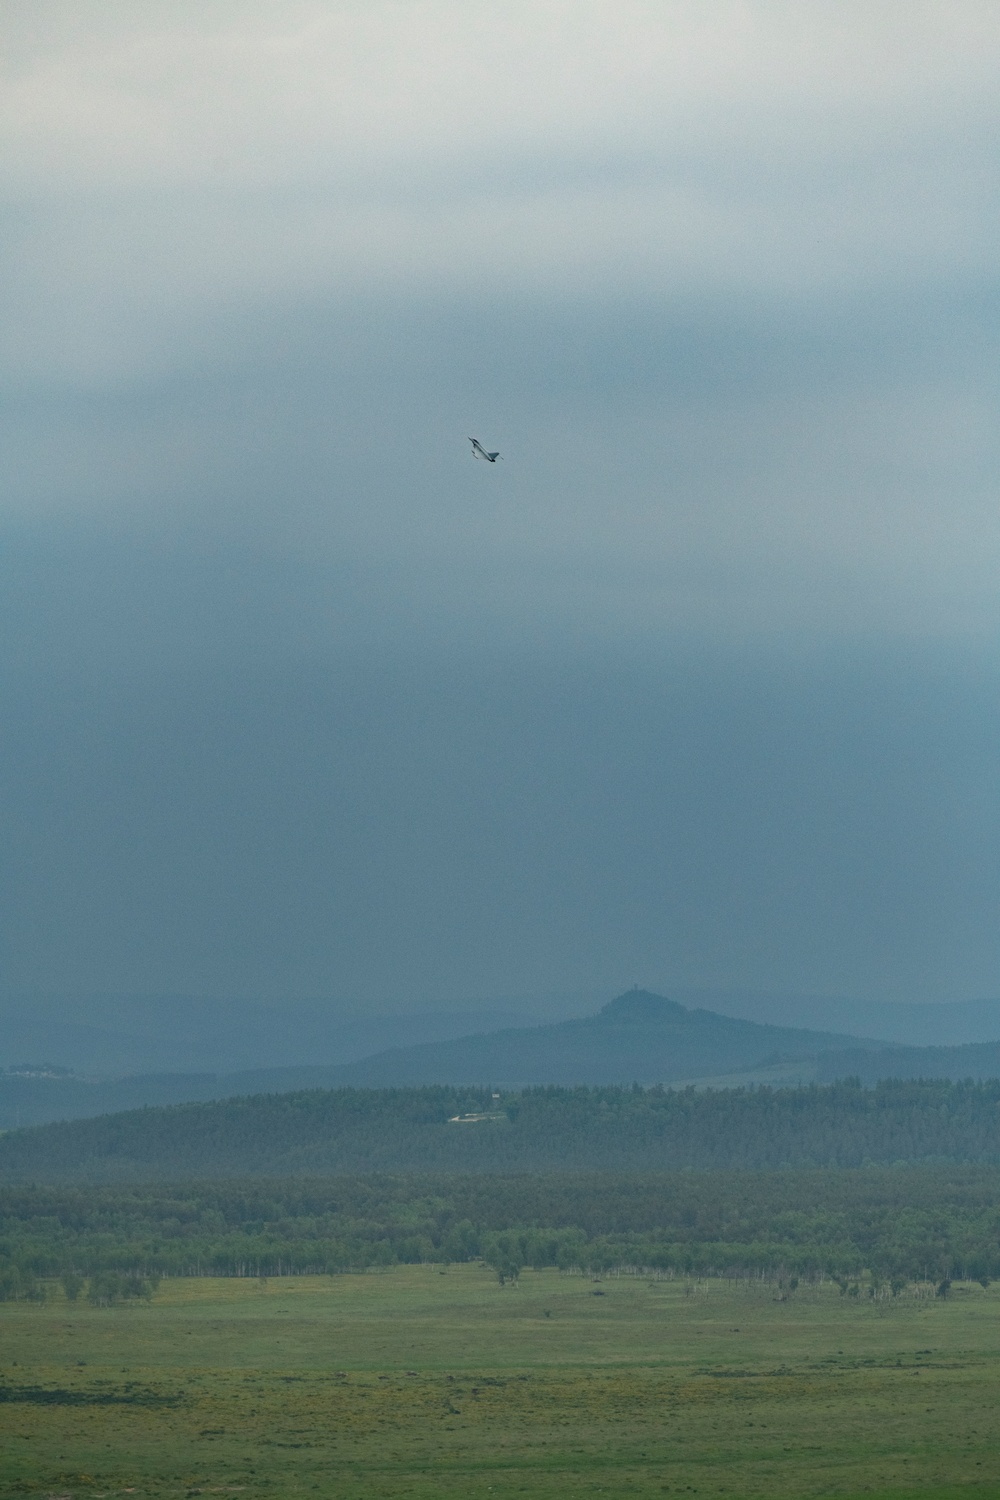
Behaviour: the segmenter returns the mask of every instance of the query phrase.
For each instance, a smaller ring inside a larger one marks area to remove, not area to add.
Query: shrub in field
[[[93,1306],[109,1307],[125,1301],[150,1301],[158,1283],[159,1277],[144,1277],[136,1274],[113,1271],[103,1271],[91,1276],[88,1292],[88,1300]]]

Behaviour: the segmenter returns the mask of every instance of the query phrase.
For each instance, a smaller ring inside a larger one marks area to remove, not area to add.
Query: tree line
[[[506,1279],[528,1266],[603,1273],[619,1268],[679,1275],[838,1279],[845,1293],[866,1278],[871,1286],[1000,1278],[1000,1167],[927,1165],[776,1172],[724,1172],[389,1175],[85,1187],[28,1185],[0,1188],[0,1300],[36,1297],[60,1280],[81,1295],[86,1277],[91,1300],[145,1296],[159,1275],[277,1276],[371,1270],[403,1264],[484,1262]]]

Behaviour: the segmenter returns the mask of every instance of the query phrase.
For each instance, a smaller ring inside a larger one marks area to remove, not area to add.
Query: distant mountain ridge
[[[685,1007],[665,997],[635,988],[608,1003],[596,1015],[542,1025],[513,1027],[372,1052],[369,1056],[340,1066],[281,1066],[232,1072],[149,1072],[108,1080],[0,1074],[0,1128],[19,1127],[137,1108],[312,1088],[412,1086],[417,1085],[648,1084],[677,1082],[726,1073],[739,1075],[778,1059],[800,1062],[799,1076],[811,1078],[813,1059],[823,1051],[878,1046],[850,1036],[769,1026]]]
[[[380,1052],[594,1016],[602,997],[596,991],[582,991],[513,996],[431,1008],[401,1008],[359,1014],[357,1001],[326,999],[272,1001],[170,994],[0,995],[0,1069],[29,1062],[53,1064],[93,1078],[115,1079],[130,1075],[199,1075],[201,1086],[211,1086],[208,1077],[307,1067],[325,1069],[352,1064]],[[844,1045],[955,1046],[1000,1041],[1000,1000],[915,1003],[850,1000],[842,997],[729,989],[667,990],[686,1009],[796,1032],[809,1031],[851,1039]]]
[[[1000,999],[981,999],[946,1002],[913,1002],[853,999],[826,995],[779,994],[751,990],[675,989],[670,992],[686,1006],[706,1008],[725,1015],[798,1028],[832,1030],[906,1047],[950,1047],[1000,1041]]]
[[[503,1085],[645,1084],[668,1083],[757,1067],[769,1061],[807,1059],[830,1050],[877,1048],[882,1044],[840,1034],[766,1025],[699,1009],[691,1010],[668,998],[636,988],[607,1003],[595,1016],[402,1048],[394,1048],[331,1071],[339,1085],[361,1087],[416,1086],[428,1084],[473,1085],[492,1083]]]
[[[35,1060],[66,1067],[79,1074],[110,1078],[149,1073],[235,1073],[280,1067],[345,1064],[384,1049],[531,1024],[538,1012],[517,1004],[358,1015],[332,1002],[290,1000],[282,1005],[245,1000],[206,1000],[180,995],[153,996],[0,997],[0,1068]]]
[[[230,1072],[158,1072],[101,1080],[44,1071],[0,1070],[0,1130],[156,1107],[259,1095],[293,1094],[306,1089],[449,1087],[517,1089],[530,1086],[685,1085],[693,1082],[718,1089],[771,1085],[777,1087],[855,1077],[867,1086],[888,1078],[990,1079],[1000,1077],[1000,1042],[951,1047],[902,1047],[836,1033],[766,1025],[697,1008],[636,988],[607,1003],[597,1014],[573,1020],[478,1033],[379,1051],[345,1065],[279,1066]]]

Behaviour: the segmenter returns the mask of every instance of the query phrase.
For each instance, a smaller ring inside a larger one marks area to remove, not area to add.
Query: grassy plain
[[[1000,1494],[996,1409],[1000,1385],[1000,1288],[957,1287],[947,1300],[905,1294],[889,1304],[842,1297],[833,1285],[801,1288],[781,1302],[773,1287],[609,1277],[599,1282],[551,1271],[524,1272],[518,1285],[501,1287],[485,1268],[400,1267],[383,1274],[253,1281],[164,1281],[153,1305],[100,1309],[54,1297],[44,1305],[0,1304],[0,1496],[226,1495],[366,1500],[675,1495],[770,1497],[884,1495],[982,1500]]]

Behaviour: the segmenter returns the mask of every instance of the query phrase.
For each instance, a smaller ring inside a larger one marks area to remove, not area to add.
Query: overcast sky
[[[1000,994],[1000,424],[1000,11],[992,0],[814,0],[530,0],[16,1],[3,8],[0,281],[3,494],[0,551],[2,989],[330,997],[376,1008],[560,991],[708,985],[927,1000]],[[468,435],[504,453],[496,466],[471,461]]]

